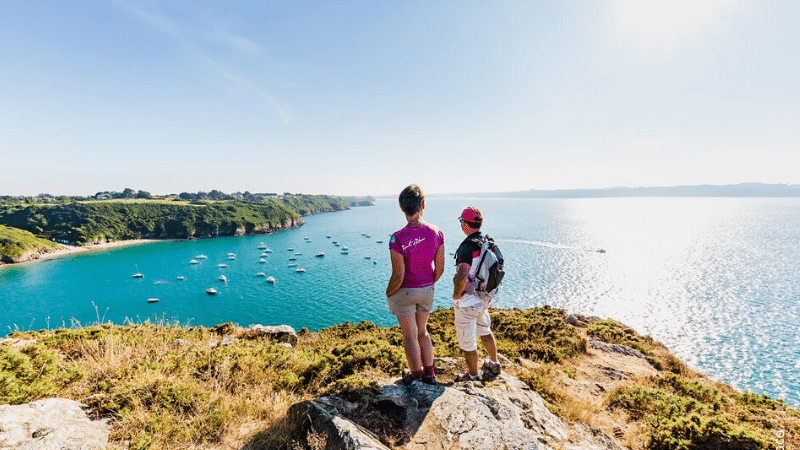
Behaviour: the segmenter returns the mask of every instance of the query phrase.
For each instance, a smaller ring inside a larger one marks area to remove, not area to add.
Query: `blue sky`
[[[2,169],[0,195],[85,195],[128,187],[163,194],[203,190],[393,195],[409,183],[418,183],[429,193],[714,184],[753,182],[800,184],[800,32],[800,2],[791,1],[480,1],[327,1],[79,0],[71,1],[5,0],[0,7],[0,162]]]

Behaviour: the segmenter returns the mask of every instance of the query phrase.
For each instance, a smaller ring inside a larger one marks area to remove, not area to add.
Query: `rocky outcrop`
[[[57,251],[57,248],[45,247],[36,247],[24,252],[18,256],[9,256],[0,254],[0,265],[5,264],[13,264],[27,262],[39,259],[43,255]]]
[[[107,420],[91,420],[84,410],[86,406],[72,400],[51,398],[20,405],[0,405],[0,448],[6,449],[35,450],[83,450],[102,449],[107,447],[110,428]]]
[[[293,405],[288,415],[302,424],[300,435],[322,436],[326,442],[325,449],[385,449],[389,448],[373,430],[381,430],[382,438],[401,448],[412,450],[468,449],[473,450],[527,450],[560,448],[568,450],[622,450],[615,440],[599,430],[580,423],[571,425],[565,423],[548,409],[540,396],[519,379],[506,375],[501,375],[491,382],[460,382],[432,385],[415,382],[408,386],[397,383],[383,384],[374,400],[355,403],[336,397],[323,397]]]

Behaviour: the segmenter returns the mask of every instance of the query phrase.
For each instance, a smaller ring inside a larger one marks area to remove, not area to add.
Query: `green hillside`
[[[350,204],[336,197],[317,195],[297,195],[292,197],[264,199],[257,201],[202,201],[184,202],[144,201],[126,202],[110,201],[66,202],[51,204],[0,204],[0,224],[21,229],[43,238],[80,245],[98,241],[113,241],[144,238],[180,239],[194,237],[212,237],[270,231],[302,223],[300,216],[347,209]]]
[[[47,247],[54,248],[58,245],[45,239],[38,238],[28,231],[0,225],[0,257],[4,256],[11,257],[18,257],[27,251],[39,247]]]

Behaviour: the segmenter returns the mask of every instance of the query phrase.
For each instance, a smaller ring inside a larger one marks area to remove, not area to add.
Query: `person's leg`
[[[422,370],[422,365],[419,342],[417,338],[418,332],[415,314],[398,316],[398,320],[403,336],[403,345],[409,368],[414,374],[415,379],[421,377]]]
[[[417,312],[415,315],[416,320],[417,336],[418,348],[419,346],[421,363],[423,367],[429,367],[433,365],[433,354],[432,343],[427,328],[427,322],[430,314],[427,312]]]
[[[477,376],[477,364],[478,358],[476,336],[476,321],[478,309],[474,307],[454,307],[454,319],[459,346],[463,352],[466,364],[470,375]]]
[[[483,346],[487,352],[492,362],[498,362],[498,359],[496,347],[496,342],[493,334],[491,333],[487,335],[480,336],[481,340]]]

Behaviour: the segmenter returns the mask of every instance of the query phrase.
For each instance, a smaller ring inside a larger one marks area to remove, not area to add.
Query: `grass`
[[[185,326],[164,320],[149,322],[121,326],[105,325],[13,333],[11,337],[37,340],[24,348],[0,347],[0,403],[20,404],[52,396],[74,399],[90,405],[93,415],[112,418],[112,442],[128,441],[131,449],[166,448],[206,448],[269,449],[322,448],[324,437],[313,435],[298,436],[297,422],[285,415],[292,404],[318,396],[336,394],[355,402],[372,403],[379,379],[399,376],[405,364],[399,327],[385,328],[366,322],[341,324],[315,332],[300,330],[295,348],[248,335],[228,323],[212,328]],[[510,370],[543,396],[552,410],[566,419],[591,423],[599,414],[615,414],[628,420],[642,435],[628,440],[649,448],[699,448],[727,439],[769,449],[769,434],[780,428],[797,435],[800,429],[787,406],[766,396],[739,393],[724,385],[666,370],[626,388],[612,392],[605,404],[565,394],[560,380],[581,377],[570,363],[586,356],[586,332],[565,324],[565,311],[544,307],[530,310],[492,311],[493,325],[501,353],[514,359],[534,361],[535,368]],[[437,356],[460,356],[452,321],[452,309],[439,309],[432,314],[429,327]],[[652,352],[654,361],[663,359],[658,344],[634,333],[624,333],[616,339],[626,342],[642,342],[642,350]],[[399,442],[388,424],[383,437],[386,443]],[[239,339],[228,345],[217,345],[224,337]],[[619,331],[616,324],[606,324],[602,330]]]
[[[27,231],[11,227],[0,225],[0,256],[14,257],[18,257],[28,251],[39,247],[52,248],[57,248],[58,245],[51,241],[44,239],[38,238],[31,233]]]

